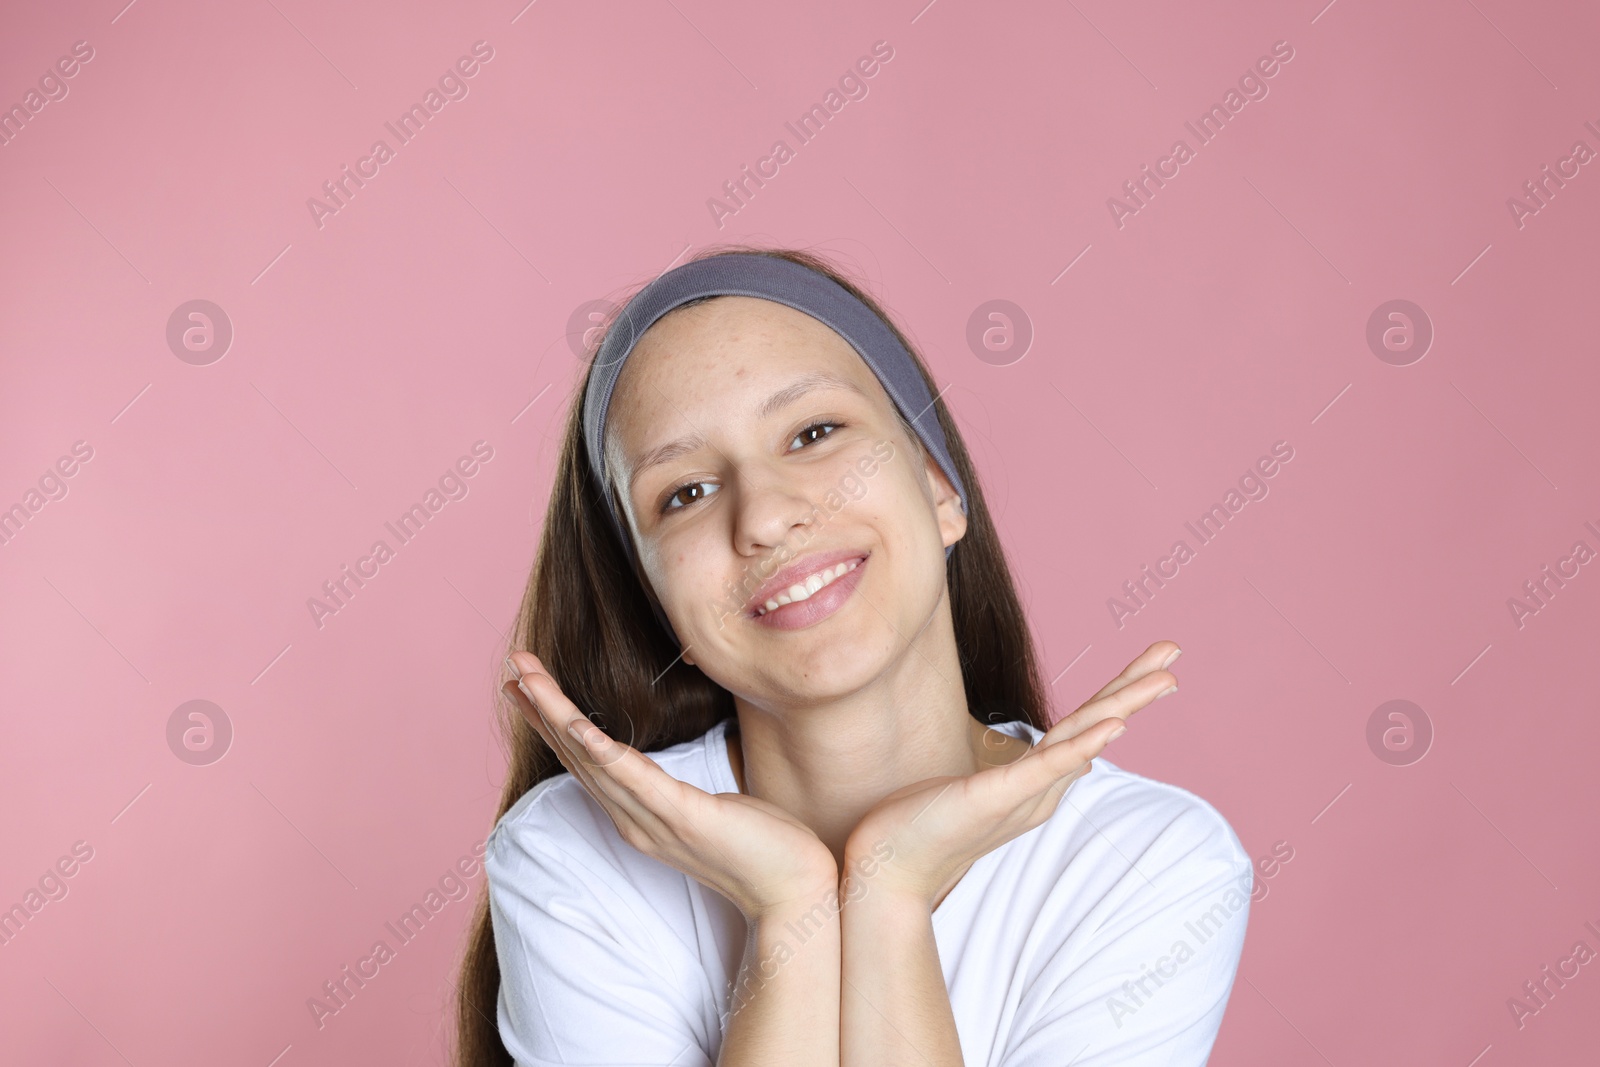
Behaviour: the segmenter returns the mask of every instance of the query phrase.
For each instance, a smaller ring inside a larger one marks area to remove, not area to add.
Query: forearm
[[[932,925],[931,908],[926,901],[893,895],[888,890],[870,884],[865,894],[853,901],[846,896],[841,918],[842,952],[841,1067],[964,1067],[959,1038],[938,955]]]
[[[835,1067],[839,1064],[840,986],[840,929],[837,892],[819,892],[808,907],[798,905],[750,921],[745,951],[733,993],[718,1067]]]

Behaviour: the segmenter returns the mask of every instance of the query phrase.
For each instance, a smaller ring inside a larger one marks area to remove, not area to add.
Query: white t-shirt
[[[931,915],[935,939],[966,1067],[1198,1067],[1206,1062],[1221,1021],[1244,943],[1253,865],[1230,826],[1212,806],[1187,791],[1124,771],[1102,758],[1072,786],[1046,822],[977,859]],[[569,773],[542,781],[514,804],[490,835],[485,861],[501,983],[497,1012],[500,1037],[519,1067],[574,1065],[712,1067],[717,1059],[746,941],[746,920],[723,896],[624,842],[607,814]],[[649,754],[667,773],[711,793],[739,791],[727,757],[724,720],[701,737]],[[1037,743],[1043,732],[1020,720],[993,727]]]

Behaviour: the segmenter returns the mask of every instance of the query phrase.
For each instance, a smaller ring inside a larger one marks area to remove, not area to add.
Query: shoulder
[[[1252,862],[1229,822],[1211,803],[1187,789],[1139,775],[1097,757],[1091,772],[1073,784],[1046,826],[1045,841],[1035,858],[1047,871],[1060,870],[1066,895],[1046,907],[1077,928],[1080,936],[1136,969],[1181,940],[1191,942],[1220,968],[1239,957],[1248,920],[1253,882]],[[1071,896],[1090,902],[1086,906],[1070,904]]]
[[[1215,806],[1187,789],[1139,775],[1097,757],[1091,771],[1067,792],[1077,809],[1066,812],[1073,819],[1081,819],[1117,853],[1124,857],[1129,897],[1159,904],[1240,887],[1247,897],[1251,889],[1252,862],[1232,826]]]
[[[1090,773],[1075,781],[1018,862],[1027,869],[1013,876],[1020,900],[1028,901],[1038,938],[1061,946],[1063,960],[1099,959],[1099,967],[1122,967],[1136,974],[1147,964],[1154,965],[1181,943],[1184,960],[1193,956],[1206,962],[1195,971],[1208,991],[1212,980],[1226,984],[1241,954],[1249,916],[1253,883],[1253,864],[1230,823],[1214,805],[1189,790],[1128,771],[1098,757]]]
[[[1005,892],[985,895],[1007,901],[1005,914],[993,919],[1002,960],[1023,990],[1007,1043],[1003,1062],[1029,1066],[1060,1063],[1061,1047],[1095,1046],[1083,1064],[1202,1063],[1216,1035],[1242,951],[1248,917],[1252,872],[1250,860],[1229,822],[1215,806],[1188,789],[1139,775],[1097,756],[1089,773],[1072,783],[1048,819],[1018,840],[1024,846],[997,865],[996,880],[1006,878]]]
[[[1053,880],[1049,895],[1096,901],[1088,914],[1078,912],[1079,919],[1122,927],[1173,909],[1184,909],[1215,899],[1228,899],[1231,911],[1245,906],[1252,884],[1252,862],[1230,823],[1216,807],[1192,791],[1129,771],[1100,756],[1088,774],[1073,782],[1048,820],[1034,829],[1020,859],[1033,879]],[[1016,724],[1035,740],[1043,735],[1034,727]]]

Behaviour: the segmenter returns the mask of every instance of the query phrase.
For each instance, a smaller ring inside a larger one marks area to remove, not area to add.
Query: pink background
[[[1182,693],[1144,713],[1115,751],[1119,766],[1196,791],[1224,812],[1253,856],[1293,847],[1256,904],[1216,1064],[1570,1064],[1594,1057],[1600,964],[1590,963],[1519,1029],[1506,1002],[1600,927],[1594,674],[1600,565],[1588,563],[1519,627],[1507,602],[1581,540],[1600,551],[1595,292],[1600,163],[1590,163],[1519,227],[1506,202],[1580,140],[1600,151],[1599,14],[1593,4],[1468,2],[991,5],[639,3],[247,4],[15,4],[0,44],[0,104],[10,106],[81,39],[95,54],[1,151],[0,508],[18,503],[78,440],[94,454],[0,551],[1,906],[12,906],[79,840],[94,854],[0,951],[5,1060],[84,1064],[436,1064],[469,903],[453,901],[321,1029],[305,1004],[487,834],[503,769],[489,704],[547,496],[560,415],[580,368],[566,336],[571,315],[723,240],[816,246],[865,279],[924,350],[974,452],[1032,612],[1059,713],[1072,709],[1153,640],[1179,641]],[[480,439],[494,458],[321,629],[306,604]],[[1117,625],[1106,602],[1157,560],[1279,440],[1294,457],[1144,608]],[[167,319],[195,298],[219,304],[235,330],[224,357],[196,366],[168,348]],[[222,760],[180,761],[165,732],[176,708],[198,698],[221,707],[234,734]],[[494,54],[409,145],[384,130],[478,40]],[[1280,40],[1294,53],[1211,145],[1185,130]],[[809,145],[785,129],[880,40],[894,54]],[[1435,339],[1392,366],[1367,345],[1368,317],[1395,298],[1421,306]],[[719,230],[706,202],[782,137],[796,155]],[[1367,739],[1368,718],[1391,699],[1420,707],[1434,736],[1385,762]],[[396,155],[319,229],[306,202],[382,137]],[[1196,156],[1119,228],[1106,202],[1183,137]],[[1021,307],[1032,345],[978,358],[968,320],[996,298]]]

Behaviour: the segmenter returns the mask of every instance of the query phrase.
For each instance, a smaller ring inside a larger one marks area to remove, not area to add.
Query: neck
[[[754,705],[736,696],[737,733],[729,729],[729,757],[741,791],[777,805],[809,826],[842,864],[847,838],[865,814],[885,796],[905,786],[937,776],[971,776],[985,765],[1017,758],[1031,746],[1027,739],[1008,739],[1006,746],[983,746],[987,728],[970,716],[947,601],[883,674],[867,686],[840,699],[808,705]]]

